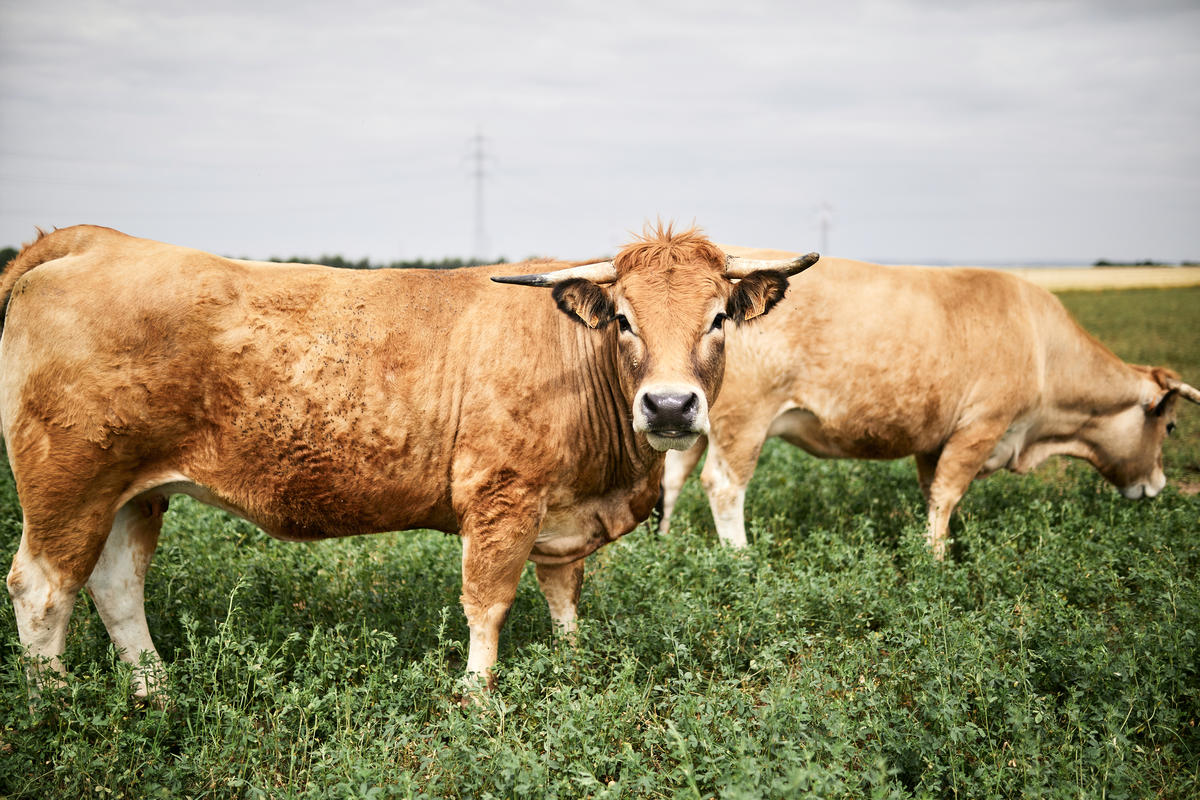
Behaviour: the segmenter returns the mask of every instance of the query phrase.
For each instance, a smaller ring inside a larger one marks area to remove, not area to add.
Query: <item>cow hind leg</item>
[[[61,658],[65,648],[67,630],[77,596],[98,558],[112,518],[98,510],[70,509],[48,504],[44,512],[36,507],[26,509],[22,537],[7,577],[7,585],[12,601],[20,641],[29,660],[28,669],[32,692],[36,695],[39,685],[57,680],[43,668],[48,667],[51,673],[66,674]]]
[[[144,606],[144,582],[149,563],[156,548],[167,502],[165,497],[132,499],[118,511],[108,538],[86,585],[90,595],[122,660],[134,665],[133,687],[136,697],[148,697],[153,693],[160,676],[160,659],[149,633]],[[143,654],[149,657],[143,664]]]
[[[668,531],[673,510],[687,478],[695,468],[707,445],[707,438],[702,436],[698,442],[687,450],[682,452],[671,450],[666,455],[662,480],[661,513],[658,529],[659,535],[665,535]]]
[[[36,695],[38,684],[56,682],[55,676],[44,673],[44,666],[59,674],[66,674],[60,658],[65,648],[67,628],[82,581],[75,579],[47,558],[33,555],[30,540],[30,526],[26,523],[24,533],[7,577],[7,585],[13,605],[19,639],[30,661],[28,668],[32,691]]]

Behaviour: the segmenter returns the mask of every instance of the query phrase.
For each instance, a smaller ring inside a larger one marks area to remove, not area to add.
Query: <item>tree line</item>
[[[346,259],[339,255],[324,255],[316,259],[303,257],[294,257],[283,259],[272,257],[269,261],[277,263],[295,263],[318,264],[337,268],[354,269],[451,269],[488,263],[505,263],[505,259],[486,262],[474,259],[454,258],[449,257],[438,260],[428,260],[421,259],[374,263],[365,258],[355,261]]]
[[[501,258],[493,262],[483,262],[476,259],[454,258],[449,257],[438,260],[417,259],[375,263],[366,258],[355,261],[336,255],[323,255],[316,259],[302,257],[278,258],[272,257],[269,261],[279,263],[296,263],[319,264],[337,268],[354,269],[451,269],[487,263],[506,263],[505,259]],[[1163,262],[1146,259],[1135,261],[1113,261],[1101,258],[1093,262],[1093,267],[1134,266],[1175,266],[1170,262]],[[0,249],[0,266],[5,266],[20,252],[17,248],[5,247]],[[1200,266],[1200,261],[1187,260],[1179,262],[1179,266]]]
[[[356,261],[345,258],[339,255],[323,255],[319,258],[293,257],[284,259],[273,257],[267,260],[277,263],[295,263],[318,264],[337,268],[354,269],[451,269],[487,263],[506,263],[503,258],[493,262],[484,262],[476,259],[454,258],[449,257],[438,260],[427,260],[421,259],[374,263],[365,258]],[[19,252],[19,248],[5,247],[0,249],[0,267],[5,267]]]

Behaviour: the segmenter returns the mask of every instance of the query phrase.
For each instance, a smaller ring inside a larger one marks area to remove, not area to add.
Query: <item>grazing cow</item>
[[[744,497],[764,440],[776,435],[818,457],[880,459],[915,456],[921,487],[928,505],[928,541],[937,559],[944,556],[950,515],[974,478],[1005,468],[1023,474],[1054,454],[1086,459],[1128,498],[1153,497],[1166,485],[1161,462],[1162,440],[1174,428],[1178,396],[1200,403],[1200,394],[1169,369],[1127,365],[1079,326],[1051,293],[1011,275],[990,270],[889,267],[824,257],[763,323],[728,335],[726,375],[719,400],[710,411],[708,454],[701,476],[721,541],[744,547]],[[705,450],[703,440],[687,451],[667,455],[660,530],[665,532],[679,490]]]
[[[135,665],[143,651],[157,659],[144,614],[144,578],[171,494],[183,493],[247,519],[277,538],[298,541],[421,527],[456,533],[462,537],[462,601],[470,632],[467,674],[490,684],[499,636],[526,559],[533,561],[555,623],[572,629],[586,555],[633,529],[655,506],[664,450],[689,446],[708,429],[707,410],[722,381],[724,322],[742,323],[768,311],[788,289],[787,277],[815,262],[816,257],[768,263],[730,259],[694,229],[676,234],[660,225],[608,262],[580,265],[537,263],[540,274],[506,277],[514,265],[445,271],[348,271],[317,266],[237,261],[85,225],[40,236],[11,262],[0,285],[8,309],[0,347],[0,421],[24,514],[23,536],[7,579],[22,645],[57,668],[77,590],[86,585],[117,649]],[[137,670],[137,693],[149,693],[154,674]],[[547,293],[493,282],[550,287]]]

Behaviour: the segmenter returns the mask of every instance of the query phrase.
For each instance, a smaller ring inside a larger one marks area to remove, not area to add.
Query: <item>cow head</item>
[[[789,261],[753,261],[727,256],[694,228],[677,234],[661,225],[622,249],[615,259],[541,274],[494,278],[498,282],[549,287],[560,310],[573,320],[592,329],[606,329],[616,345],[620,387],[632,411],[632,426],[655,450],[686,449],[708,431],[708,409],[718,393],[724,373],[724,333],[726,322],[742,325],[768,312],[785,294],[789,278],[817,262],[816,253]]]
[[[1165,438],[1176,426],[1177,401],[1180,397],[1200,404],[1200,391],[1181,381],[1176,373],[1166,368],[1134,366],[1139,375],[1138,400],[1111,415],[1099,418],[1100,423],[1090,437],[1098,470],[1129,499],[1152,498],[1164,488],[1166,481],[1162,463],[1162,446]]]

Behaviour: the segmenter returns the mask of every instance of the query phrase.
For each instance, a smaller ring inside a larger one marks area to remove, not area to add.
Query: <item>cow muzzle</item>
[[[1149,479],[1138,481],[1134,483],[1120,488],[1120,492],[1125,498],[1134,500],[1155,498],[1165,487],[1167,481],[1165,475],[1161,470],[1157,470]]]
[[[702,392],[687,384],[669,384],[643,388],[636,395],[633,406],[633,427],[635,432],[644,434],[649,444],[656,450],[663,451],[670,449],[685,450],[691,447],[700,436],[708,432],[707,400]]]

